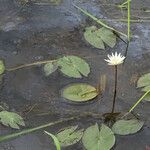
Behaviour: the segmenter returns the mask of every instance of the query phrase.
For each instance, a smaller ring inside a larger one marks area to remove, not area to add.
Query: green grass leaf
[[[59,142],[58,138],[54,135],[46,131],[43,131],[53,139],[57,150],[61,150],[60,142]]]
[[[137,132],[143,127],[144,123],[144,122],[134,119],[130,119],[132,120],[119,120],[113,125],[112,129],[115,134],[123,135],[127,135],[136,133]]]
[[[72,145],[77,143],[78,142],[79,142],[83,135],[83,129],[77,130],[78,126],[71,126],[69,127],[68,127],[59,132],[56,136],[60,142],[62,147],[64,147]]]
[[[1,111],[0,114],[0,121],[3,125],[8,126],[12,127],[10,128],[20,129],[19,125],[24,126],[25,126],[25,124],[23,118],[19,115],[17,113],[5,111]]]
[[[111,130],[110,128],[103,124],[101,126],[99,131],[99,129],[98,124],[96,124],[91,126],[86,129],[82,138],[82,142],[84,146],[86,149],[87,150],[110,150],[113,146],[115,143],[115,138],[114,134]]]
[[[70,85],[66,87],[62,90],[62,96],[67,99],[72,101],[79,102],[84,102],[90,100],[94,98],[98,95],[98,93],[95,87],[92,86],[85,83],[77,83]]]

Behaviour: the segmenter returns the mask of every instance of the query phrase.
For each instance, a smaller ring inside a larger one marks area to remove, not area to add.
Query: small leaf
[[[130,119],[132,120],[120,120],[115,123],[112,128],[113,132],[116,134],[122,135],[126,135],[133,134],[137,132],[143,127],[144,123],[144,122],[134,119]]]
[[[100,28],[98,33],[103,41],[104,42],[109,46],[112,48],[115,46],[116,42],[116,35],[110,30],[104,27],[101,28],[101,30]]]
[[[141,77],[139,79],[137,83],[137,87],[139,88],[142,87],[142,91],[146,92],[150,90],[150,73],[146,73],[148,74],[145,74]],[[144,97],[144,100],[149,101],[150,101],[150,93],[148,94]]]
[[[145,102],[146,101],[150,101],[150,93],[148,94],[144,97]]]
[[[48,76],[57,70],[58,66],[59,65],[55,62],[56,63],[53,62],[51,62],[44,65],[44,71],[46,76]]]
[[[114,134],[111,130],[110,128],[103,124],[102,124],[99,132],[99,128],[97,124],[91,126],[86,129],[82,138],[82,140],[84,147],[88,150],[110,150],[113,146],[115,143],[115,138]]]
[[[73,84],[68,86],[63,89],[62,93],[63,97],[69,100],[77,102],[82,102],[90,100],[94,98],[98,95],[98,93],[95,87],[92,86],[84,83],[75,83],[77,84]]]
[[[106,44],[112,48],[115,46],[116,42],[116,35],[110,30],[104,27],[103,27],[99,29],[97,27],[93,26],[89,27],[87,27],[85,33],[84,31],[84,36],[87,41],[92,45],[97,48],[104,49],[105,49],[104,43]]]
[[[56,146],[57,150],[61,150],[60,143],[57,137],[54,135],[46,131],[43,131],[53,139]]]
[[[8,126],[10,126],[12,128],[19,129],[19,125],[24,126],[25,126],[25,124],[22,117],[19,115],[13,112],[3,111],[1,111],[0,114],[0,121],[3,125]]]
[[[69,127],[64,129],[55,136],[58,138],[58,139],[62,147],[64,147],[72,145],[77,143],[78,142],[79,142],[83,135],[83,129],[77,130],[78,126],[71,126]]]
[[[142,91],[146,92],[150,90],[150,85],[146,86],[143,88],[142,87]]]
[[[0,62],[0,75],[4,73],[5,69],[5,66],[3,61],[1,59]]]
[[[105,49],[104,43],[103,42],[101,38],[99,37],[101,36],[98,36],[97,32],[98,34],[98,29],[94,26],[90,26],[92,27],[88,27],[85,29],[84,36],[84,37],[86,40],[88,42],[92,45],[97,48],[104,49]]]
[[[82,75],[87,77],[90,72],[90,68],[86,61],[85,61],[82,59],[76,56],[64,56],[64,57],[59,59],[58,62],[59,67],[60,65],[60,71],[66,75],[70,77],[78,78],[82,78]]]
[[[150,86],[150,73],[146,73],[148,74],[145,74],[141,77],[139,79],[137,83],[137,87],[139,88],[140,87]]]

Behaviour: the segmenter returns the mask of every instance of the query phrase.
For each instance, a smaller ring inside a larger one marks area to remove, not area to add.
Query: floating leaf
[[[144,123],[144,122],[134,119],[130,119],[132,120],[120,120],[115,123],[112,128],[113,132],[116,134],[122,135],[126,135],[133,134],[137,132],[143,127]]]
[[[100,28],[102,29],[99,29],[98,35],[100,35],[100,36],[104,43],[105,43],[112,48],[115,46],[116,42],[116,35],[110,30],[104,27]]]
[[[1,59],[0,62],[0,75],[4,73],[5,69],[5,66],[3,61]]]
[[[51,62],[44,65],[44,71],[46,76],[48,76],[54,72],[58,69],[58,64],[55,62]]]
[[[112,49],[115,46],[116,42],[116,35],[110,30],[104,27],[103,27],[99,29],[97,27],[93,26],[89,27],[87,27],[85,33],[84,31],[84,36],[86,40],[87,41],[92,45],[97,48],[104,49],[105,49],[104,43],[111,47]]]
[[[139,78],[138,82],[137,83],[137,87],[140,88],[142,87],[142,91],[146,92],[150,90],[150,73],[148,73]],[[144,97],[144,100],[149,101],[150,101],[150,93],[148,94]]]
[[[82,78],[82,75],[87,77],[90,72],[90,68],[88,64],[87,62],[86,64],[86,61],[76,56],[64,56],[64,57],[59,59],[58,62],[59,67],[60,65],[60,71],[66,75],[70,77],[78,78]]]
[[[19,129],[19,125],[24,126],[25,126],[25,124],[23,118],[19,115],[13,112],[3,111],[1,111],[0,114],[0,121],[3,125],[8,126],[10,126],[12,128]]]
[[[144,97],[145,102],[146,101],[150,101],[150,93],[148,94]]]
[[[150,86],[150,73],[146,73],[148,74],[145,74],[141,77],[139,79],[137,83],[137,87],[139,88],[140,87]]]
[[[92,45],[97,48],[104,49],[105,49],[104,43],[103,42],[101,38],[100,37],[99,35],[98,37],[98,29],[94,26],[90,26],[92,27],[87,27],[85,32],[84,33],[84,37],[86,40],[87,41]]]
[[[73,84],[68,86],[63,89],[62,93],[63,97],[69,100],[77,102],[82,102],[90,100],[94,98],[98,95],[98,93],[95,87],[92,86],[84,83],[75,83],[77,84]]]
[[[103,124],[102,124],[99,132],[99,128],[97,124],[94,125],[89,127],[85,130],[85,131],[83,135],[82,140],[84,147],[88,150],[110,150],[113,146],[115,143],[115,138],[114,134],[111,130],[110,128]]]
[[[61,150],[60,143],[57,137],[54,135],[46,131],[43,131],[53,139],[56,146],[57,150]]]
[[[83,135],[83,129],[77,130],[78,126],[71,126],[69,127],[64,129],[55,136],[58,138],[58,139],[62,147],[64,147],[72,145],[78,142],[79,142]]]

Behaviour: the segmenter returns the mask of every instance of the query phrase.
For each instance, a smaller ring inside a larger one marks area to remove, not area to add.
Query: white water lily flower
[[[125,57],[120,54],[122,53],[118,53],[118,55],[116,51],[114,55],[112,52],[112,55],[108,55],[106,56],[110,59],[104,59],[107,63],[108,61],[108,65],[117,65],[122,64],[125,58]]]

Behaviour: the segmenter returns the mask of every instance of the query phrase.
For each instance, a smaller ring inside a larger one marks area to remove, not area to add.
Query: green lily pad
[[[58,64],[55,62],[51,62],[44,65],[44,71],[46,76],[48,76],[54,72],[58,69]]]
[[[130,119],[132,120],[119,120],[113,125],[112,129],[115,134],[123,135],[127,135],[136,133],[137,132],[143,127],[144,123],[144,122],[134,119]]]
[[[150,86],[150,73],[146,73],[148,74],[145,74],[139,78],[138,82],[137,83],[137,87],[140,88],[138,87],[143,87]]]
[[[99,131],[99,128],[97,124],[96,124],[94,125],[93,125],[87,128],[84,133],[82,138],[82,142],[84,146],[86,149],[87,150],[110,150],[113,146],[115,143],[115,138],[114,134],[111,130],[110,128],[103,124],[101,126]]]
[[[25,126],[25,124],[23,118],[19,115],[17,113],[5,111],[1,111],[0,114],[0,121],[3,125],[8,126],[12,127],[10,128],[20,129],[19,125],[24,126]]]
[[[84,102],[90,100],[94,98],[98,95],[98,93],[95,87],[92,86],[84,83],[75,83],[77,84],[73,84],[68,86],[63,89],[62,94],[63,97],[71,101],[80,102]]]
[[[68,127],[59,132],[56,136],[58,139],[62,147],[66,147],[77,143],[78,142],[79,142],[83,135],[83,129],[77,130],[78,126],[72,126]]]
[[[93,46],[100,49],[105,49],[105,47],[104,43],[111,47],[112,49],[115,46],[116,42],[116,35],[110,30],[104,27],[103,27],[99,29],[97,27],[93,26],[89,27],[88,26],[85,30],[84,35],[84,37],[86,40],[88,42]]]
[[[145,74],[141,77],[139,79],[137,83],[137,87],[140,88],[142,88],[142,91],[146,92],[150,90],[150,73],[146,73],[148,74]],[[149,101],[150,101],[150,93],[148,94],[144,97],[144,100]]]
[[[87,62],[84,60],[76,56],[65,56],[62,58],[58,59],[58,64],[60,67],[60,71],[64,74],[70,77],[78,78],[82,78],[82,76],[86,76],[87,77],[90,72],[90,68]]]
[[[5,66],[3,61],[1,59],[0,62],[0,75],[4,73],[5,69]]]

